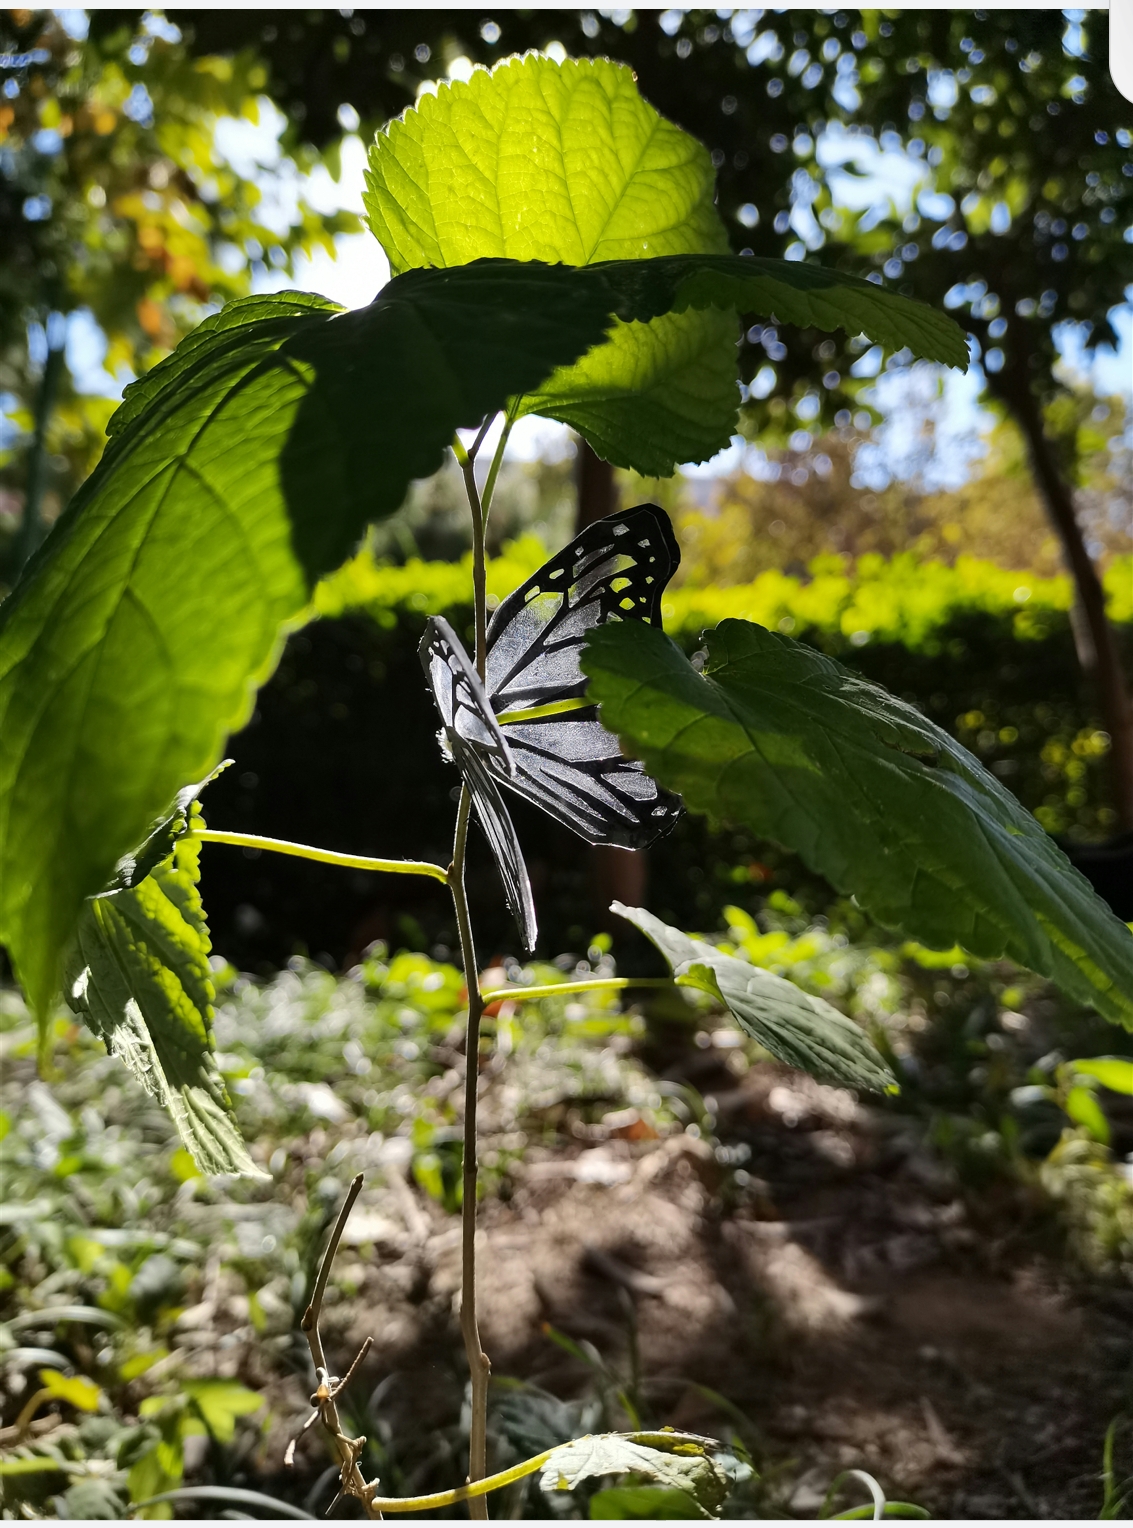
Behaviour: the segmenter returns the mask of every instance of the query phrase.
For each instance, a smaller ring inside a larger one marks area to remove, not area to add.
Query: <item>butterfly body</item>
[[[483,685],[448,621],[434,617],[428,624],[419,651],[443,723],[442,744],[461,769],[500,868],[509,900],[529,949],[534,948],[535,926],[526,871],[496,782],[525,797],[591,843],[642,849],[664,834],[681,814],[680,799],[661,789],[635,760],[625,758],[615,737],[600,724],[597,707],[585,702],[586,680],[579,661],[589,631],[611,620],[637,619],[660,625],[662,591],[679,563],[679,551],[667,516],[655,505],[643,505],[592,524],[497,606],[488,628]]]

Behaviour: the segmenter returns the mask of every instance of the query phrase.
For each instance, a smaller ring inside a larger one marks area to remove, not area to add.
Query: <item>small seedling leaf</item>
[[[1085,1086],[1077,1086],[1070,1089],[1066,1096],[1063,1106],[1067,1115],[1077,1124],[1085,1128],[1094,1139],[1104,1145],[1108,1145],[1111,1137],[1109,1124],[1092,1088]]]
[[[640,929],[662,951],[680,982],[708,992],[732,1013],[743,1029],[777,1059],[830,1083],[881,1092],[894,1086],[894,1076],[862,1030],[852,1020],[821,999],[807,993],[785,979],[668,926],[647,911],[613,902],[611,909]]]
[[[44,1368],[39,1371],[42,1386],[55,1398],[61,1400],[82,1411],[93,1412],[97,1410],[102,1394],[100,1387],[88,1378],[81,1376],[68,1377],[56,1370]]]
[[[631,1474],[658,1482],[662,1487],[685,1494],[696,1505],[698,1517],[716,1517],[727,1493],[727,1477],[705,1451],[705,1440],[676,1433],[664,1439],[664,1447],[653,1446],[661,1435],[651,1434],[649,1443],[640,1442],[634,1435],[616,1434],[595,1435],[573,1440],[554,1451],[541,1470],[540,1487],[546,1493],[573,1489],[587,1478]],[[687,1447],[688,1452],[672,1452],[678,1447]]]
[[[221,1380],[197,1380],[185,1382],[184,1390],[194,1408],[216,1441],[223,1444],[231,1443],[234,1437],[237,1417],[255,1412],[263,1405],[263,1397],[235,1381]]]

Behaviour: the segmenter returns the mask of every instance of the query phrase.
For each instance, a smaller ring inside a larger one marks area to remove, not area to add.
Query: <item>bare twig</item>
[[[381,1519],[382,1513],[371,1505],[377,1483],[367,1483],[358,1463],[367,1438],[349,1439],[343,1431],[336,1403],[370,1349],[372,1339],[368,1337],[341,1380],[329,1374],[319,1324],[323,1300],[332,1264],[348,1219],[363,1185],[363,1177],[360,1173],[352,1181],[332,1231],[319,1268],[311,1300],[302,1318],[301,1328],[307,1338],[316,1375],[316,1388],[311,1397],[312,1413],[286,1450],[284,1462],[289,1466],[293,1463],[296,1442],[316,1420],[320,1421],[330,1438],[340,1469],[341,1489],[339,1495],[349,1495],[359,1500],[368,1519]]]

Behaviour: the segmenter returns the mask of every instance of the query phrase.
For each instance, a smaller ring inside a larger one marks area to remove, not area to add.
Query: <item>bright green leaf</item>
[[[580,431],[606,459],[646,474],[667,475],[681,461],[705,460],[729,442],[738,405],[734,312],[774,315],[788,322],[867,332],[871,339],[954,365],[968,364],[963,334],[947,316],[865,282],[800,263],[729,258],[725,231],[714,206],[714,174],[706,148],[660,115],[639,95],[631,69],[606,59],[555,61],[528,53],[429,94],[380,132],[371,150],[365,197],[371,228],[384,246],[394,272],[423,267],[451,267],[489,256],[579,265],[707,254],[723,256],[723,266],[702,271],[681,293],[631,322],[624,314],[607,342],[515,403],[514,411],[558,418]]]
[[[0,1477],[10,1477],[49,1472],[66,1473],[68,1469],[68,1461],[40,1455],[31,1455],[23,1457],[0,1459]]]
[[[372,145],[365,200],[371,228],[387,252],[393,273],[424,266],[451,267],[491,256],[573,265],[676,254],[728,251],[727,235],[715,205],[715,178],[708,150],[642,99],[631,68],[604,58],[558,62],[529,53],[504,60],[491,71],[475,70],[468,81],[446,84],[387,125]],[[518,406],[517,412],[542,414],[571,424],[607,459],[645,471],[670,472],[675,461],[704,459],[729,441],[738,401],[734,345],[739,333],[732,314],[687,312],[619,326],[597,353],[557,373]]]
[[[233,1441],[237,1417],[255,1412],[264,1404],[263,1397],[235,1381],[221,1380],[195,1380],[185,1382],[184,1390],[213,1437],[224,1445]]]
[[[109,893],[86,902],[68,963],[66,1001],[144,1087],[168,1109],[184,1143],[203,1172],[262,1176],[247,1154],[213,1053],[211,1028],[213,989],[208,959],[210,943],[197,887],[200,844],[187,838],[178,843],[172,858],[131,889]]]
[[[1093,1078],[1098,1083],[1111,1091],[1133,1096],[1133,1059],[1118,1057],[1100,1057],[1083,1060],[1074,1060],[1067,1064],[1073,1073]]]
[[[1068,1091],[1063,1106],[1068,1116],[1076,1123],[1084,1127],[1094,1139],[1103,1144],[1109,1144],[1111,1134],[1109,1124],[1091,1088],[1084,1086],[1075,1086]]]
[[[708,152],[697,140],[661,116],[639,95],[632,69],[607,59],[571,60],[561,65],[533,53],[505,59],[491,71],[475,70],[468,81],[443,85],[381,130],[371,149],[365,203],[371,228],[387,253],[393,274],[424,266],[457,266],[485,256],[575,264],[728,248],[714,199],[714,177]]]
[[[83,1376],[67,1377],[57,1370],[45,1368],[38,1371],[42,1386],[55,1398],[61,1400],[82,1411],[93,1412],[97,1410],[102,1394],[100,1387],[93,1381]]]
[[[611,909],[640,929],[662,951],[677,977],[714,995],[735,1017],[743,1029],[781,1062],[807,1071],[821,1080],[881,1092],[895,1085],[893,1075],[861,1029],[840,1011],[781,977],[721,951],[666,924],[647,911],[614,902]]]
[[[599,1491],[591,1499],[589,1505],[590,1520],[675,1519],[701,1519],[704,1515],[695,1502],[685,1491],[655,1486],[620,1486]]]
[[[807,647],[743,621],[727,620],[705,638],[709,656],[701,674],[660,630],[632,621],[596,629],[582,661],[604,722],[664,785],[682,794],[689,809],[748,827],[796,852],[842,894],[852,894],[880,921],[940,948],[957,944],[987,959],[1008,955],[1116,1021],[1133,1028],[1133,937],[1018,801],[963,748],[919,712]]]
[[[727,1493],[727,1477],[705,1451],[706,1440],[675,1433],[667,1434],[610,1434],[589,1436],[573,1440],[554,1450],[544,1465],[538,1482],[545,1493],[573,1489],[585,1479],[607,1475],[634,1474],[658,1481],[663,1487],[686,1494],[696,1504],[698,1517],[716,1517]]]

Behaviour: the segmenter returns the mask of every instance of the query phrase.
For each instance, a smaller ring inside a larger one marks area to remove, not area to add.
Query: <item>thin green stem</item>
[[[474,1510],[478,1499],[534,1473],[546,1463],[555,1449],[548,1449],[542,1453],[496,1474],[447,1491],[419,1497],[393,1498],[374,1497],[370,1505],[383,1512],[416,1512],[435,1511],[465,1501],[470,1502],[470,1516],[475,1515]],[[483,1517],[487,1516],[485,1507]]]
[[[344,853],[262,836],[201,827],[194,829],[194,836],[204,842],[210,842],[284,854],[336,866],[367,871],[426,876],[448,884],[450,875],[442,866],[427,862],[381,859]]]
[[[575,981],[526,987],[520,986],[492,989],[481,994],[481,1002],[485,1005],[503,1000],[529,1001],[594,991],[612,991],[630,988],[667,988],[678,984],[679,979],[669,978],[638,978],[618,977]]]
[[[560,1444],[493,1475],[447,1491],[424,1496],[398,1498],[372,1497],[369,1504],[384,1513],[413,1512],[432,1512],[465,1501],[475,1504],[477,1499],[531,1475],[544,1466],[561,1445]],[[601,1438],[617,1438],[669,1453],[673,1452],[676,1444],[696,1443],[702,1453],[704,1441],[670,1431],[634,1431],[597,1436]],[[574,1441],[585,1442],[590,1436]],[[470,1509],[470,1515],[474,1514],[474,1504]]]
[[[452,863],[448,875],[456,915],[468,996],[466,1043],[462,1193],[462,1281],[460,1322],[471,1376],[471,1412],[469,1454],[469,1481],[480,1481],[486,1473],[486,1423],[490,1362],[480,1343],[476,1306],[476,1220],[478,1179],[477,1122],[480,1024],[484,1006],[478,988],[476,955],[464,881],[464,868],[471,801],[470,789],[464,783],[459,802]],[[487,1508],[481,1500],[470,1505],[470,1516],[487,1519]]]
[[[466,453],[461,467],[472,517],[473,541],[473,588],[475,631],[475,665],[481,681],[485,679],[486,651],[486,568],[485,545],[485,516],[475,479],[475,457]]]
[[[497,480],[504,456],[507,443],[515,420],[509,415],[506,419],[490,466],[482,496],[482,510],[485,527],[493,498]]]

